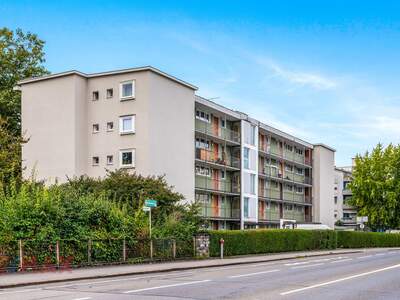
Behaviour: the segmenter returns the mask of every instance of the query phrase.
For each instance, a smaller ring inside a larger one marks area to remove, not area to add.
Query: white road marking
[[[263,271],[259,272],[244,274],[230,276],[227,278],[237,278],[251,276],[263,274],[275,272],[281,271],[277,269],[275,269],[273,270]]]
[[[384,253],[379,253],[374,255],[378,256],[382,256],[386,254]]]
[[[372,255],[367,255],[365,256],[357,257],[357,259],[360,259],[372,257]]]
[[[337,263],[349,261],[354,260],[351,258],[347,258],[349,259],[336,260],[329,263]]]
[[[290,266],[301,265],[311,263],[308,261],[304,261],[306,262],[301,262],[291,263],[283,264],[286,266]]]
[[[331,258],[326,258],[324,259],[320,259],[312,260],[309,262],[323,262],[328,261],[333,259]]]
[[[122,293],[128,294],[126,293],[135,293],[147,291],[159,289],[161,289],[173,287],[189,285],[198,284],[212,281],[210,280],[203,280],[199,281],[194,281],[181,283],[166,285],[159,286],[146,288],[139,289],[126,291]]]
[[[98,284],[115,282],[124,281],[136,280],[163,277],[167,277],[170,275],[175,275],[170,273],[169,274],[164,274],[147,276],[135,277],[123,278],[107,280],[100,281],[96,281],[80,283],[73,283],[65,285],[51,286],[46,287],[47,289],[58,288],[62,288],[76,286],[81,286]],[[187,275],[194,274],[194,272],[190,272],[186,273],[179,273],[177,274]]]
[[[318,264],[305,265],[301,266],[297,266],[290,268],[292,269],[296,269],[305,268],[317,266],[324,265],[324,263],[316,263]]]
[[[367,272],[357,274],[349,276],[334,280],[321,283],[309,286],[280,293],[282,296],[299,292],[328,285],[348,280],[373,274],[393,269],[398,268],[400,267],[400,264],[396,264],[398,265],[395,265]]]
[[[331,259],[333,260],[337,260],[346,259],[349,257],[344,257],[340,256],[335,258]]]
[[[71,300],[84,300],[93,299],[90,297],[84,297],[82,298],[76,298]]]

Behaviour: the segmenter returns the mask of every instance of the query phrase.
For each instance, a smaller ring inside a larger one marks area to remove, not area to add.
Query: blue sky
[[[46,65],[52,73],[76,68],[87,73],[146,65],[152,65],[198,86],[198,94],[207,97],[219,97],[216,101],[227,106],[247,113],[264,122],[314,143],[322,142],[336,148],[336,162],[338,166],[349,165],[353,156],[372,148],[377,143],[399,143],[400,137],[400,1],[329,1],[274,1],[86,1],[4,1],[0,3],[0,25],[14,29],[18,27],[36,33],[46,41]]]

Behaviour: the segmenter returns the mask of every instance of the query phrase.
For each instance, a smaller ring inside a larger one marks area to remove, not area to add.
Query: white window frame
[[[98,156],[93,156],[92,159],[92,166],[99,166],[100,162],[100,157]],[[94,162],[97,157],[97,163]]]
[[[136,149],[134,148],[131,148],[127,149],[121,149],[119,152],[119,160],[120,168],[133,168],[135,167],[136,157]],[[122,159],[123,153],[127,153],[125,152],[131,152],[132,154],[132,163],[130,164],[124,164],[122,163]]]
[[[108,122],[107,121],[106,127],[107,125],[107,130],[108,132],[113,131],[114,131],[114,122],[112,121]],[[112,129],[109,128],[109,124],[112,124]]]
[[[106,98],[109,99],[113,98],[114,94],[114,89],[112,88],[108,88],[106,91]],[[111,91],[111,96],[109,96],[109,92]]]
[[[113,165],[114,164],[114,160],[113,155],[107,155],[106,160],[107,165]],[[111,158],[111,162],[110,163],[109,158]]]
[[[100,131],[100,125],[98,123],[94,123],[92,126],[92,133],[99,133]],[[97,126],[97,130],[95,130],[95,126]]]
[[[98,101],[100,98],[100,92],[97,90],[93,91],[92,92],[92,101]],[[95,95],[96,93],[97,97],[96,99]]]
[[[209,123],[211,123],[211,121],[210,114],[201,110],[196,110],[196,119]],[[201,115],[203,114],[204,116]]]
[[[120,82],[120,101],[131,100],[131,99],[135,99],[135,80],[128,80],[126,81]],[[132,94],[127,96],[123,96],[123,85],[128,84],[131,83],[132,85]]]
[[[119,131],[121,135],[130,134],[136,133],[135,132],[135,123],[136,115],[124,115],[119,117]],[[130,118],[132,123],[132,129],[130,130],[123,130],[123,120]]]

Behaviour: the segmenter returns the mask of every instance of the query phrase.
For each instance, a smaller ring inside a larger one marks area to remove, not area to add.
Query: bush
[[[380,247],[400,247],[400,234],[394,234],[371,232],[365,232],[343,231],[337,232],[338,238],[338,247],[345,248],[357,248]]]
[[[314,250],[325,249],[335,249],[337,242],[336,231],[320,230],[270,230],[265,230],[226,231],[210,231],[210,256],[219,256],[220,252],[219,240],[223,238],[225,242],[224,245],[224,255],[228,256],[237,255],[255,254],[281,252]]]

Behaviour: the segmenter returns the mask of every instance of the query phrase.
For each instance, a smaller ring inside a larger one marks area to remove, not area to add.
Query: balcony
[[[264,209],[266,210],[264,211],[259,211],[258,217],[259,221],[279,221],[280,219],[280,215],[279,210]]]
[[[195,158],[202,161],[210,163],[233,168],[238,169],[240,169],[240,158],[227,155],[224,153],[222,153],[221,157],[217,157],[219,156],[214,152],[206,149],[199,148],[195,148]]]
[[[238,132],[231,130],[227,128],[218,127],[214,127],[209,123],[196,119],[195,122],[195,131],[206,135],[209,136],[218,138],[218,139],[230,142],[234,144],[240,144],[240,135]]]
[[[278,189],[266,189],[260,188],[259,191],[258,196],[263,198],[274,199],[280,199],[280,190]]]
[[[295,202],[305,203],[305,198],[304,194],[295,193],[287,191],[284,191],[283,195],[283,199],[284,201]]]
[[[301,222],[305,222],[305,214],[306,213],[295,210],[284,210],[283,213],[283,218],[286,219],[296,220],[296,222],[303,223]]]
[[[278,172],[278,168],[271,167],[267,165],[263,167],[261,165],[259,168],[259,174],[262,175],[277,178],[282,178],[282,177],[279,171]]]
[[[205,205],[200,207],[200,212],[202,217],[206,218],[210,218],[231,219],[239,219],[240,217],[240,209],[236,208],[225,207],[215,206],[207,206]]]
[[[212,191],[220,193],[237,194],[241,193],[240,192],[240,187],[239,183],[231,182],[230,180],[226,179],[227,180],[222,180],[212,179],[211,177],[195,175],[195,188],[198,189]]]

